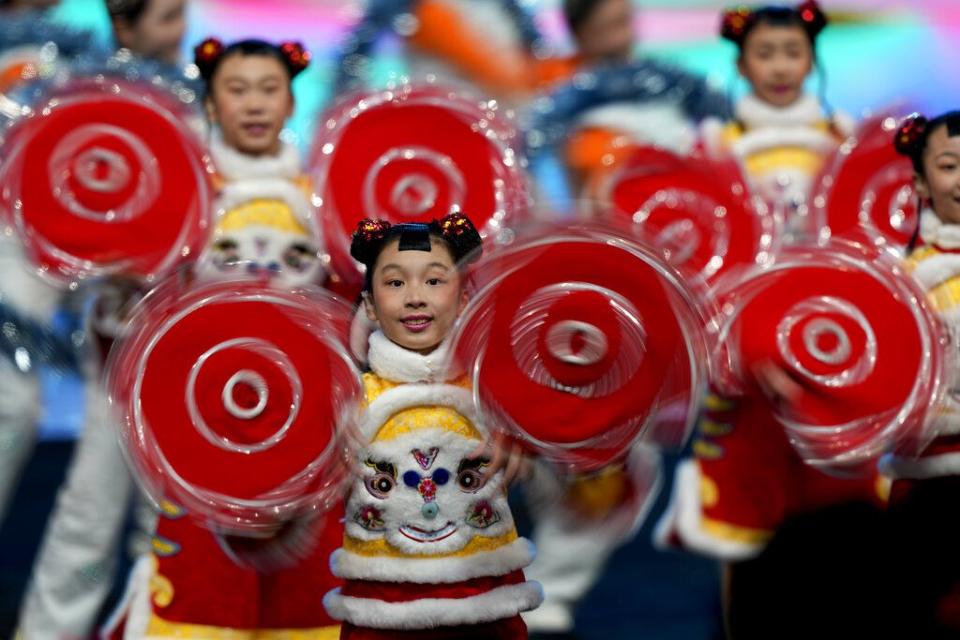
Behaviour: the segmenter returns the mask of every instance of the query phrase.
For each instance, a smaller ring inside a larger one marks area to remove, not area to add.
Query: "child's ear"
[[[463,287],[460,294],[460,300],[458,310],[458,315],[462,313],[467,305],[469,301],[469,294],[466,288],[467,287]]]
[[[913,182],[916,193],[923,201],[930,201],[930,193],[929,186],[925,177],[918,173],[915,173]]]
[[[362,296],[363,304],[367,319],[371,322],[378,322],[378,319],[375,306],[373,301],[371,292],[363,292]]]

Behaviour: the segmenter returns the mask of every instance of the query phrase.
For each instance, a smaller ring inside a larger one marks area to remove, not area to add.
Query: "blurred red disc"
[[[305,507],[328,506],[337,499],[336,491],[344,472],[335,430],[350,407],[359,404],[360,380],[342,344],[350,307],[323,292],[286,292],[253,282],[219,282],[191,288],[170,283],[149,294],[133,317],[129,336],[111,353],[108,380],[112,401],[122,413],[125,448],[143,484],[155,500],[169,499],[186,507],[194,516],[236,532],[277,525],[285,516]]]
[[[308,164],[321,198],[321,208],[334,271],[343,279],[361,280],[358,267],[349,255],[349,240],[358,222],[365,218],[386,219],[392,222],[429,221],[459,209],[469,216],[484,237],[496,236],[508,225],[525,215],[529,204],[521,158],[515,147],[518,136],[511,122],[497,103],[474,100],[456,91],[431,85],[417,86],[404,85],[399,88],[352,97],[341,102],[322,117]]]
[[[175,100],[149,85],[111,81],[76,80],[43,104],[32,106],[32,114],[15,122],[4,143],[0,179],[5,188],[0,199],[0,211],[22,237],[31,260],[45,273],[62,280],[117,273],[148,279],[165,272],[204,245],[208,234],[211,196],[208,170],[202,145],[175,107]]]
[[[928,416],[943,387],[943,329],[918,288],[892,258],[870,247],[833,241],[825,248],[787,250],[771,269],[760,269],[724,284],[718,293],[723,315],[717,321],[723,352],[721,361],[732,378],[750,387],[759,368],[772,365],[784,371],[804,389],[799,399],[773,409],[802,457],[812,464],[840,469],[875,463],[878,455],[904,441],[923,441]]]
[[[684,158],[659,148],[641,146],[613,178],[602,206],[638,226],[654,244],[664,249],[670,264],[695,277],[698,282],[709,284],[732,268],[766,261],[776,246],[776,227],[772,216],[754,207],[735,163],[696,157]]]
[[[812,200],[812,212],[818,228],[826,230],[826,235],[863,238],[874,244],[885,244],[900,249],[906,247],[917,228],[919,219],[918,201],[913,185],[914,170],[909,159],[898,154],[893,145],[893,136],[899,122],[897,117],[887,114],[870,118],[859,127],[853,140],[841,145],[825,165],[825,170],[816,183]]]
[[[595,468],[624,457],[664,413],[674,412],[671,419],[684,434],[703,374],[702,317],[677,274],[664,264],[657,253],[602,233],[582,233],[556,228],[537,233],[480,262],[476,275],[482,286],[462,316],[452,343],[458,361],[473,373],[478,398],[488,424],[499,427],[545,457],[579,468]],[[664,446],[679,444],[685,436],[674,431]],[[657,437],[664,437],[670,430],[661,430]]]

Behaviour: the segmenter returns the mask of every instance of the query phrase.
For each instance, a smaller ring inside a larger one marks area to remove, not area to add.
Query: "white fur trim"
[[[839,110],[834,112],[832,122],[833,126],[838,133],[845,138],[855,135],[857,123],[854,118],[845,112]]]
[[[521,612],[535,609],[543,600],[542,589],[538,583],[529,581],[520,584],[503,586],[482,594],[462,599],[438,598],[426,598],[414,601],[390,603],[378,600],[343,596],[339,588],[325,595],[323,602],[329,615],[335,619],[370,628],[402,630],[479,624],[511,618]]]
[[[755,545],[719,538],[709,534],[701,527],[702,519],[702,506],[700,502],[700,470],[696,460],[685,460],[677,466],[674,487],[670,506],[655,528],[654,539],[661,548],[666,547],[671,533],[675,532],[686,549],[725,561],[736,561],[749,559],[757,556],[763,549],[763,545]]]
[[[219,131],[215,131],[211,136],[210,151],[217,172],[229,181],[272,177],[290,179],[297,177],[302,171],[299,154],[295,146],[282,142],[279,153],[274,156],[252,156],[241,152],[225,144]]]
[[[124,624],[124,640],[141,640],[146,632],[152,612],[149,584],[153,574],[153,556],[145,555],[138,559],[131,570],[126,587],[120,601],[100,631],[99,636],[102,640],[106,640],[114,634],[120,625]]]
[[[819,130],[808,126],[792,126],[788,127],[767,127],[755,129],[749,129],[739,138],[732,143],[731,152],[739,158],[745,158],[756,153],[776,148],[797,147],[808,149],[817,152],[826,152],[837,146],[837,142],[828,132]]]
[[[452,379],[453,375],[447,369],[449,343],[446,339],[432,352],[426,355],[401,347],[390,340],[380,331],[376,331],[369,336],[369,347],[367,361],[372,371],[381,377],[391,381],[412,383],[427,382],[438,382]]]
[[[385,391],[369,404],[365,413],[361,420],[361,433],[367,442],[373,439],[379,429],[391,417],[404,409],[435,406],[448,407],[458,412],[471,422],[482,434],[486,435],[478,421],[472,395],[468,389],[447,384],[404,384]]]
[[[960,254],[941,253],[931,256],[919,262],[913,272],[914,277],[924,289],[928,291],[960,275]]]
[[[556,634],[572,632],[575,626],[575,620],[570,604],[563,602],[555,602],[548,599],[535,609],[522,615],[530,633]]]
[[[18,238],[5,236],[0,230],[0,301],[9,305],[18,312],[40,322],[49,322],[56,310],[63,295],[62,291],[54,286],[51,282],[43,279],[39,276],[36,269],[29,261]]]
[[[682,110],[676,105],[669,102],[654,102],[639,105],[626,103],[616,103],[592,109],[586,112],[577,123],[578,128],[596,127],[620,133],[639,143],[652,143],[679,154],[687,154],[691,149],[695,141],[695,128]]]
[[[358,580],[375,580],[387,582],[422,582],[427,575],[431,583],[454,583],[485,576],[501,576],[530,565],[536,555],[533,544],[524,538],[520,538],[495,550],[476,553],[466,557],[416,557],[400,558],[363,556],[339,549],[332,554],[330,561],[331,572],[339,578]]]
[[[743,123],[748,130],[760,128],[811,127],[824,120],[823,109],[816,97],[804,94],[794,103],[785,107],[777,107],[761,100],[754,94],[748,94],[739,101],[735,108],[736,119]]]
[[[944,249],[960,249],[960,225],[945,223],[939,219],[935,213],[929,209],[925,209],[921,214],[920,223],[920,236],[924,243],[930,245],[935,245]]]
[[[946,476],[960,475],[960,452],[916,458],[912,457],[901,457],[888,454],[881,459],[879,467],[882,473],[895,479],[913,479],[920,480]]]

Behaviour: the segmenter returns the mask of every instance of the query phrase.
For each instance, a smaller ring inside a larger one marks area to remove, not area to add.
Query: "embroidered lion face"
[[[207,277],[248,275],[267,278],[281,285],[290,286],[318,283],[322,278],[322,264],[317,244],[310,233],[293,215],[289,207],[277,200],[257,200],[227,212],[216,230],[214,242],[200,261],[200,273]]]
[[[476,538],[496,538],[513,530],[513,523],[502,485],[502,474],[491,475],[487,472],[488,462],[485,458],[471,458],[477,448],[477,441],[437,429],[427,429],[408,433],[385,442],[372,443],[361,459],[363,468],[353,487],[348,503],[346,529],[348,536],[362,542],[385,540],[390,547],[404,554],[430,555],[460,551]]]

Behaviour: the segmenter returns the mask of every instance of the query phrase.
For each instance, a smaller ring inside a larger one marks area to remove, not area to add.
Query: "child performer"
[[[901,612],[896,633],[902,631],[920,637],[951,637],[960,632],[960,558],[956,552],[956,537],[960,531],[960,520],[948,505],[955,501],[960,489],[960,407],[952,387],[937,419],[938,437],[917,456],[894,455],[884,460],[881,467],[893,478],[890,510],[894,527],[891,538],[896,544],[893,586],[896,590]],[[915,187],[923,205],[917,237],[910,248],[907,264],[949,326],[952,339],[950,347],[955,354],[958,331],[957,311],[960,307],[960,138],[960,112],[953,111],[932,119],[916,115],[904,122],[896,135],[895,144],[898,151],[912,160],[915,173]],[[952,361],[951,376],[955,375],[956,362]]]
[[[281,140],[281,131],[293,108],[292,81],[307,65],[310,56],[299,44],[287,43],[278,46],[258,40],[245,40],[226,46],[210,38],[196,48],[196,61],[207,84],[206,108],[209,119],[216,127],[211,144],[218,189],[218,219],[212,247],[197,267],[201,277],[239,269],[289,286],[320,281],[319,248],[309,201],[309,181],[301,174],[297,149]],[[340,583],[330,573],[328,558],[342,538],[338,512],[327,517],[306,557],[289,566],[263,572],[237,563],[218,536],[192,522],[180,506],[165,502],[153,541],[153,554],[135,566],[125,602],[106,630],[110,637],[127,639],[196,637],[233,638],[292,637],[315,640],[339,637],[339,628],[320,606],[324,594]]]
[[[117,47],[126,49],[144,58],[155,60],[172,65],[178,64],[181,58],[181,47],[186,27],[185,17],[188,0],[105,0],[110,18]]]
[[[480,238],[469,219],[456,212],[429,224],[396,224],[368,220],[361,223],[353,239],[351,254],[367,267],[363,308],[380,327],[369,340],[369,373],[363,375],[368,405],[361,421],[362,449],[358,458],[359,474],[348,495],[343,546],[332,557],[333,572],[346,581],[344,587],[328,594],[324,602],[332,617],[344,621],[342,639],[527,638],[526,628],[519,614],[537,606],[542,598],[539,585],[525,580],[522,569],[533,559],[532,545],[517,535],[503,485],[503,472],[489,473],[490,460],[474,455],[488,435],[477,421],[468,379],[445,372],[447,335],[467,300],[463,266],[480,248]]]
[[[820,100],[804,91],[804,83],[816,63],[816,39],[827,24],[827,17],[815,1],[809,0],[795,8],[768,6],[754,9],[740,8],[727,11],[723,17],[721,35],[738,46],[737,68],[752,90],[736,104],[734,121],[725,125],[713,121],[703,126],[703,145],[710,155],[733,154],[741,165],[755,193],[782,209],[788,232],[799,238],[815,235],[816,231],[805,226],[806,198],[827,154],[852,133],[853,123],[848,117],[826,113],[826,107]]]

